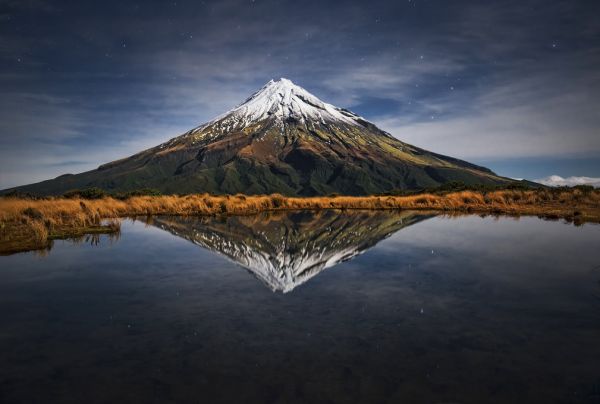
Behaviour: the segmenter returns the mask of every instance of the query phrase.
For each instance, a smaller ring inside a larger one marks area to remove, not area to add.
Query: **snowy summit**
[[[341,123],[353,125],[360,125],[359,121],[364,119],[353,113],[324,102],[303,88],[295,84],[291,80],[284,78],[276,80],[271,80],[258,91],[238,106],[215,119],[213,122],[225,120],[237,126],[241,124],[245,126],[268,119],[276,119],[281,125],[288,120],[294,120],[304,124],[311,121],[325,123]]]

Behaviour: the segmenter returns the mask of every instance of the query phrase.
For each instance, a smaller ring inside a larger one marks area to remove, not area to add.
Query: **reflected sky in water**
[[[318,402],[586,402],[600,401],[600,225],[576,226],[530,218],[435,217],[407,212],[296,213],[238,218],[155,218],[152,222],[125,221],[119,241],[102,237],[98,244],[58,241],[45,257],[31,253],[0,257],[0,402],[258,402],[263,403]],[[244,256],[267,257],[269,271],[284,261],[287,270],[281,283],[270,284],[254,264],[265,260],[244,260]],[[205,247],[189,242],[203,240]]]

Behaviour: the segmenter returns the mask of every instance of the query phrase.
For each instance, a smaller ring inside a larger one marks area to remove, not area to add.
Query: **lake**
[[[124,402],[153,403],[414,403],[600,403],[600,225],[580,226],[525,217],[440,216],[430,212],[324,211],[261,214],[252,216],[188,218],[158,217],[124,221],[120,236],[87,237],[76,241],[56,241],[50,251],[0,256],[0,403],[101,403]]]

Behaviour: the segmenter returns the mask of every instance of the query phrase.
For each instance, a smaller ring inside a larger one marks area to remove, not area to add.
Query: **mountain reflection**
[[[274,291],[289,292],[325,269],[352,258],[372,247],[377,243],[403,228],[433,216],[432,214],[403,211],[349,211],[323,210],[321,211],[269,212],[248,216],[210,217],[156,217],[150,219],[149,223],[210,250],[225,256],[247,269]]]

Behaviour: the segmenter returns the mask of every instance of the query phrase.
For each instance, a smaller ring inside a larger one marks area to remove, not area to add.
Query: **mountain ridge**
[[[61,176],[51,180],[9,189],[40,194],[60,194],[75,188],[97,187],[110,191],[127,191],[142,188],[154,188],[165,193],[262,194],[273,193],[308,196],[335,193],[353,195],[377,194],[400,189],[414,189],[432,187],[452,181],[461,181],[467,184],[495,185],[512,182],[512,180],[498,176],[489,169],[451,157],[435,153],[404,143],[357,114],[324,102],[287,78],[270,81],[239,105],[214,119],[159,145],[126,158],[100,165],[98,169],[79,174]]]

